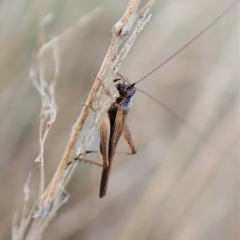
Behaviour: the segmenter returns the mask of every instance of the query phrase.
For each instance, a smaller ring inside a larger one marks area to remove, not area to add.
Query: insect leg
[[[127,123],[127,122],[126,120],[123,127],[123,131],[122,134],[129,146],[131,150],[131,154],[135,154],[136,153],[136,149],[133,142],[131,134],[129,127]]]
[[[109,149],[110,131],[110,121],[107,114],[106,114],[100,126],[100,148],[103,159],[103,164],[100,164],[96,162],[90,160],[84,159],[79,156],[83,155],[81,154],[77,157],[74,159],[77,160],[82,161],[86,163],[92,164],[105,168],[109,166],[109,162],[108,157]],[[88,151],[85,153],[90,153],[95,151]],[[96,150],[95,152],[97,152]]]
[[[92,75],[98,79],[106,94],[108,96],[112,99],[114,99],[114,98],[110,92],[104,85],[102,82],[103,81],[99,78],[97,76],[95,73],[91,72]]]
[[[91,164],[101,167],[105,167],[101,164],[96,162],[86,159],[81,158],[80,155],[77,157],[73,159],[77,161],[82,161],[82,162]]]
[[[110,137],[111,127],[110,120],[108,114],[106,114],[103,119],[100,125],[100,149],[103,159],[103,164],[100,164],[96,162],[89,160],[81,158],[81,154],[75,158],[75,160],[82,161],[86,163],[93,164],[101,167],[106,168],[109,166],[109,147]],[[94,109],[92,106],[88,106],[95,112],[99,110],[98,109]],[[87,151],[84,153],[90,153],[95,151]]]
[[[131,150],[131,153],[127,152],[116,151],[115,153],[120,154],[127,154],[125,155],[134,154],[137,152],[134,144],[132,138],[130,130],[128,125],[125,119],[125,122],[123,126],[123,130],[122,134],[129,146]],[[89,153],[96,153],[100,152],[96,150],[92,150],[90,151],[86,151],[87,155]]]
[[[130,155],[134,153],[130,152],[132,153],[122,151],[115,151],[116,154]],[[84,153],[86,154],[95,153],[101,153],[101,151],[97,150],[88,150]]]

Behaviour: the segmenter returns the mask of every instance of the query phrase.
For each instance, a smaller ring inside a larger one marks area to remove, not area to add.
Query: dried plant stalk
[[[88,16],[77,22],[77,24],[51,40],[42,46],[38,53],[39,72],[40,72],[38,81],[35,72],[31,72],[31,77],[35,86],[40,94],[42,101],[42,107],[39,130],[39,155],[35,161],[38,163],[40,170],[40,182],[38,195],[33,206],[26,216],[27,222],[18,228],[14,227],[13,232],[14,239],[27,239],[40,239],[42,234],[51,221],[56,216],[57,210],[68,200],[68,195],[64,189],[72,174],[76,164],[70,164],[73,158],[72,155],[81,131],[90,111],[90,107],[93,103],[95,99],[101,97],[102,93],[100,79],[102,79],[105,86],[112,81],[114,73],[117,72],[132,46],[138,35],[152,16],[148,13],[155,0],[149,0],[140,12],[137,11],[141,0],[130,0],[126,10],[123,16],[114,26],[112,30],[113,36],[109,47],[100,69],[98,73],[83,109],[72,129],[71,135],[59,165],[48,187],[44,191],[44,146],[46,138],[56,118],[57,108],[55,102],[54,93],[55,85],[59,75],[60,64],[59,51],[59,44],[65,37],[70,35],[77,26],[81,26],[90,20]],[[44,69],[42,57],[47,50],[52,50],[55,63],[55,69],[54,78],[48,83],[44,78]],[[97,129],[100,112],[93,117],[92,126],[90,133]],[[80,149],[85,149],[87,145],[91,141],[92,137],[81,136],[84,140],[81,144]],[[33,219],[30,218],[34,212]],[[92,15],[97,14],[94,11]]]
[[[98,8],[79,20],[71,27],[42,46],[38,52],[37,57],[38,73],[33,69],[30,70],[30,78],[34,86],[37,90],[41,98],[41,108],[39,130],[39,153],[35,161],[38,165],[40,170],[40,176],[39,187],[37,196],[31,196],[31,192],[29,189],[30,176],[24,188],[24,205],[19,225],[17,222],[17,216],[14,216],[13,220],[12,235],[12,239],[37,239],[41,238],[41,233],[46,226],[46,221],[42,220],[38,221],[38,212],[36,212],[37,207],[41,201],[44,190],[45,175],[44,168],[44,147],[46,139],[56,119],[57,107],[55,101],[55,89],[56,83],[59,77],[60,67],[60,62],[59,51],[61,42],[62,42],[79,28],[87,24],[93,18],[100,13],[100,9]],[[53,78],[48,82],[45,77],[44,55],[50,51],[52,51],[54,61],[55,65]],[[31,198],[35,199],[35,202],[29,208]],[[40,224],[45,227],[40,228]],[[66,196],[65,200],[67,200]]]
[[[104,60],[99,72],[97,76],[100,79],[104,79],[104,83],[107,84],[112,78],[113,73],[118,70],[124,58],[127,54],[131,47],[137,35],[141,30],[149,19],[148,12],[152,5],[153,5],[154,1],[149,1],[147,4],[139,14],[139,18],[134,30],[131,31],[135,22],[134,22],[139,1],[130,1],[126,11],[122,18],[114,25],[113,30],[113,37],[111,43]],[[44,211],[48,211],[55,198],[59,191],[63,192],[62,191],[62,187],[67,183],[64,181],[64,177],[67,171],[69,171],[68,165],[69,165],[71,155],[78,139],[84,123],[90,111],[90,107],[95,99],[101,86],[101,85],[98,79],[96,79],[90,92],[88,98],[84,107],[77,121],[73,127],[71,135],[60,164],[53,178],[45,192],[42,199],[41,206]],[[121,46],[124,41],[126,41],[124,45]],[[128,41],[125,40],[127,36]]]

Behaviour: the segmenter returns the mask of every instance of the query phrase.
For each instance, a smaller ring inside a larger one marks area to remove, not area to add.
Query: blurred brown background
[[[166,105],[205,136],[203,140],[142,93],[137,93],[128,119],[138,152],[135,156],[116,155],[106,198],[98,199],[98,192],[101,170],[97,167],[81,163],[77,168],[67,188],[71,197],[48,228],[43,239],[69,240],[82,239],[113,239],[212,240],[239,239],[239,164],[238,139],[239,135],[238,102],[239,89],[237,64],[239,60],[238,37],[238,10],[236,6],[184,50],[161,68],[137,86],[142,89]],[[56,100],[58,107],[57,120],[47,140],[45,149],[46,171],[46,181],[49,182],[60,160],[72,127],[81,110],[80,104],[84,102],[94,80],[89,71],[98,72],[110,42],[112,25],[122,16],[129,1],[107,1],[59,0],[37,1],[18,0],[12,1],[5,0],[0,3],[1,32],[0,37],[1,52],[0,83],[1,96],[0,109],[0,149],[1,153],[0,170],[0,239],[11,239],[11,223],[14,214],[21,214],[23,199],[23,187],[31,171],[32,177],[30,186],[33,193],[37,191],[39,176],[38,166],[33,162],[38,153],[38,130],[40,107],[40,99],[29,78],[29,70],[33,62],[33,56],[39,47],[40,23],[47,14],[52,19],[44,28],[46,40],[57,35],[94,9],[100,7],[101,11],[99,15],[61,44],[61,70],[56,92]],[[119,71],[132,81],[136,81],[161,63],[196,35],[226,9],[234,1],[226,0],[170,0],[156,2],[151,11],[153,15],[151,21],[143,31]],[[44,59],[48,69],[47,76],[51,76],[52,57]],[[122,139],[117,149],[128,152],[128,147]],[[98,135],[91,146],[96,150],[99,145]],[[93,159],[101,161],[100,155]]]

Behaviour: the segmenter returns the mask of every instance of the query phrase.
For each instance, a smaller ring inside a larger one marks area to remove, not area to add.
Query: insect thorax
[[[125,98],[121,96],[117,98],[115,104],[119,107],[125,109],[129,109],[131,107],[132,101],[132,97],[126,98]]]

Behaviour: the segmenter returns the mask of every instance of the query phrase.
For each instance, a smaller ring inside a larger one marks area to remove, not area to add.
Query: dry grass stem
[[[69,164],[73,161],[73,151],[79,138],[82,139],[77,149],[77,153],[82,152],[92,140],[95,132],[98,127],[100,120],[101,111],[97,112],[93,117],[91,127],[87,134],[80,136],[81,131],[88,116],[92,105],[96,98],[101,98],[103,91],[100,91],[103,83],[106,87],[112,80],[114,75],[118,70],[127,55],[138,35],[152,16],[148,13],[155,0],[150,0],[138,14],[138,9],[140,0],[130,0],[126,10],[123,16],[114,26],[112,30],[113,36],[110,45],[85,104],[82,109],[82,111],[72,129],[71,134],[62,158],[58,167],[48,187],[45,190],[44,157],[44,148],[47,137],[56,119],[57,109],[55,98],[55,87],[58,80],[61,66],[60,59],[60,43],[77,31],[99,13],[99,9],[95,10],[80,20],[68,29],[52,39],[43,45],[38,52],[37,57],[38,73],[33,68],[30,72],[30,77],[34,85],[41,97],[41,109],[39,129],[39,154],[35,161],[38,165],[40,170],[40,181],[38,194],[35,201],[29,211],[27,203],[29,202],[29,190],[25,190],[25,204],[19,227],[16,227],[16,217],[14,218],[13,229],[13,239],[40,239],[42,234],[51,221],[56,215],[59,208],[68,200],[69,196],[65,189],[65,187],[71,176],[76,165],[76,163]],[[51,50],[54,62],[54,76],[50,81],[45,79],[44,55]],[[106,100],[103,106],[109,103]],[[102,84],[98,79],[102,79]]]
[[[48,218],[39,220],[39,208],[36,213],[36,207],[41,205],[42,196],[45,187],[44,160],[44,147],[46,139],[56,119],[57,109],[55,101],[55,89],[57,81],[59,77],[60,69],[60,58],[59,54],[60,48],[60,43],[68,37],[68,38],[81,27],[85,25],[100,13],[100,9],[98,8],[79,20],[72,26],[62,33],[43,45],[38,52],[37,57],[38,71],[32,68],[29,75],[34,86],[37,90],[41,98],[41,108],[39,130],[39,154],[35,160],[39,167],[40,173],[39,188],[37,197],[30,196],[36,200],[29,209],[29,201],[30,195],[29,186],[30,176],[24,188],[24,206],[20,220],[20,224],[17,224],[17,216],[14,216],[13,222],[12,235],[12,239],[37,239],[41,238],[41,234],[49,223],[55,216],[58,208],[68,199],[68,193],[57,206],[53,205],[53,211],[48,213]],[[44,55],[51,50],[55,66],[54,69],[54,77],[49,81],[45,79]]]
[[[141,12],[139,20],[143,24],[137,24],[136,27],[139,30],[130,31],[133,27],[134,22],[133,19],[133,14],[137,14],[132,12],[133,6],[137,9],[138,1],[130,1],[127,9],[124,15],[115,25],[113,29],[113,37],[105,58],[97,76],[100,79],[104,79],[104,83],[105,85],[111,81],[114,71],[117,71],[120,66],[118,62],[118,53],[122,51],[120,51],[121,44],[126,41],[125,36],[129,37],[132,34],[138,34],[142,28],[149,19],[146,15],[152,5],[155,1],[150,1],[151,4],[148,3],[147,7],[144,8],[145,12]],[[71,135],[60,164],[53,178],[45,192],[43,196],[42,206],[44,210],[48,211],[50,205],[58,191],[62,191],[60,187],[65,186],[66,183],[63,177],[64,173],[66,174],[66,171],[69,171],[68,166],[72,160],[70,158],[74,148],[78,139],[84,123],[90,111],[90,107],[93,103],[101,86],[101,85],[98,79],[96,79],[90,92],[89,96],[77,121],[73,127]],[[128,53],[130,48],[126,48],[126,42],[122,48],[125,48]]]

